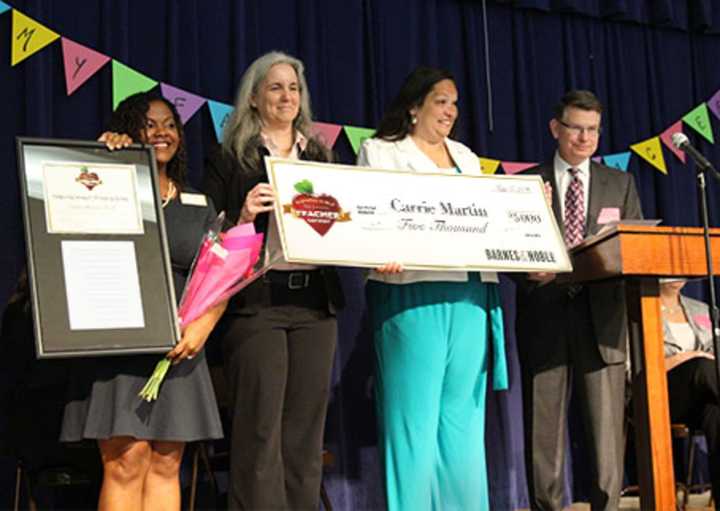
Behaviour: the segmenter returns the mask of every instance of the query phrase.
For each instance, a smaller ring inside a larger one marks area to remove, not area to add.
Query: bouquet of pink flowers
[[[181,328],[186,326],[219,303],[229,298],[253,281],[267,269],[258,270],[256,266],[258,262],[263,242],[263,233],[256,234],[252,223],[238,225],[224,233],[220,232],[225,213],[221,213],[204,237],[191,268],[191,273],[184,289],[178,310],[178,314]],[[170,359],[164,358],[157,365],[151,376],[139,394],[141,398],[149,402],[157,399],[160,386],[171,365]]]

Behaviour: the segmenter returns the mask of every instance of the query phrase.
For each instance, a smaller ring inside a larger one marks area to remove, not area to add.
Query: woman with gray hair
[[[216,331],[221,338],[232,413],[230,509],[318,509],[322,467],[323,433],[336,340],[336,322],[333,311],[344,303],[337,274],[333,268],[288,263],[284,260],[273,210],[274,194],[267,180],[264,155],[325,162],[331,159],[331,151],[312,137],[310,101],[302,62],[281,52],[270,52],[255,60],[242,77],[233,113],[225,127],[222,147],[216,147],[207,161],[203,189],[233,223],[253,222],[257,231],[266,234],[265,262],[276,261],[272,270],[240,293],[230,304]]]

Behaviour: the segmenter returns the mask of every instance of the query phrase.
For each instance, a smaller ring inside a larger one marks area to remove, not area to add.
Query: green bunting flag
[[[344,126],[344,130],[350,142],[354,152],[357,155],[363,142],[367,139],[372,137],[375,132],[374,129],[360,127],[348,126]]]
[[[140,92],[144,92],[149,90],[156,86],[158,82],[113,59],[112,64],[112,72],[113,76],[112,80],[113,92],[113,111],[122,100],[131,95]]]
[[[695,108],[683,117],[682,119],[687,125],[695,130],[707,140],[712,143],[714,143],[714,139],[713,135],[712,126],[710,122],[708,111],[706,103],[702,103]]]

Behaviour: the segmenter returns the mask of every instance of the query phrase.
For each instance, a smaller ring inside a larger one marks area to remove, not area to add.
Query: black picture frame
[[[102,143],[91,141],[17,137],[18,168],[26,245],[28,278],[33,314],[37,358],[85,357],[167,352],[177,343],[180,337],[172,270],[160,197],[158,176],[154,151],[151,146],[134,144],[125,149],[111,151]],[[46,214],[43,171],[47,162],[54,163],[72,162],[87,162],[91,164],[134,164],[137,178],[137,193],[142,215],[142,233],[125,234],[75,233],[49,233]],[[134,248],[142,304],[143,328],[71,329],[62,250],[63,241],[130,241]]]

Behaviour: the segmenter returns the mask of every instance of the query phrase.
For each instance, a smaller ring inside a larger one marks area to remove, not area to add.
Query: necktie
[[[583,184],[578,175],[579,169],[570,168],[569,171],[572,177],[571,181],[566,191],[564,202],[565,207],[564,226],[564,237],[567,248],[571,248],[580,243],[584,239],[585,225],[585,213]]]

